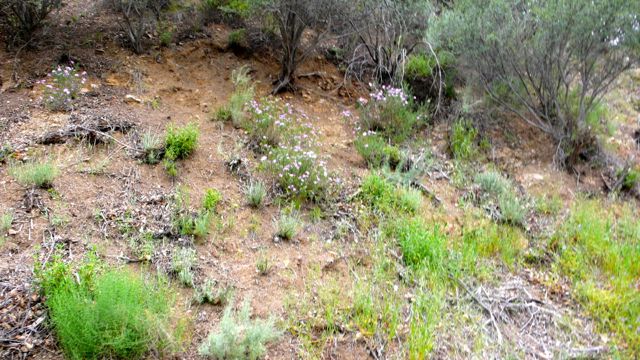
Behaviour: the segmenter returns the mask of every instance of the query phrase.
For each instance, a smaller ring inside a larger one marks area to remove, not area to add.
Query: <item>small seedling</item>
[[[203,200],[202,206],[204,210],[211,212],[215,212],[216,210],[217,205],[219,204],[222,199],[222,195],[221,194],[218,190],[214,189],[207,189],[204,197]]]
[[[272,269],[272,265],[269,258],[268,257],[265,253],[261,253],[256,263],[256,269],[259,275],[264,276],[268,274],[271,270]]]

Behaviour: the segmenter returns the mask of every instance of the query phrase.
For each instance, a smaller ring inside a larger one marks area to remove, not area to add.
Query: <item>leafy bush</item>
[[[251,182],[245,190],[245,195],[250,206],[256,208],[258,208],[262,206],[267,193],[266,187],[265,187],[264,183],[257,181],[259,182]]]
[[[360,126],[362,131],[373,131],[378,132],[387,139],[395,143],[401,143],[409,138],[415,128],[419,123],[420,118],[418,114],[412,110],[412,99],[403,89],[385,86],[380,89],[370,94],[370,102],[360,98]]]
[[[105,270],[103,265],[94,258],[90,258],[74,272],[72,266],[63,262],[57,253],[42,270],[38,265],[36,275],[40,286],[45,295],[51,323],[60,344],[66,355],[72,359],[103,358],[116,358],[139,359],[150,353],[163,354],[175,346],[180,329],[172,324],[172,306],[174,302],[173,294],[162,281],[146,279],[125,270]]]
[[[63,66],[59,65],[47,75],[47,78],[38,82],[44,87],[43,96],[44,106],[50,110],[59,111],[63,111],[70,110],[72,106],[72,101],[76,99],[79,95],[82,85],[86,83],[86,72],[80,73],[71,62],[70,66]]]
[[[204,210],[211,212],[215,212],[218,204],[219,204],[222,199],[222,195],[221,194],[218,190],[214,189],[207,189],[204,196],[202,206]]]
[[[299,226],[300,218],[296,215],[298,214],[281,212],[280,217],[276,223],[276,236],[283,240],[291,240],[297,235]]]
[[[452,10],[445,11],[431,29],[432,39],[437,46],[439,41],[448,46],[469,72],[467,78],[488,93],[492,99],[530,124],[551,135],[559,145],[558,159],[561,164],[571,165],[594,146],[593,134],[587,122],[589,116],[620,74],[638,63],[640,56],[640,29],[637,18],[638,8],[637,3],[624,0],[598,1],[554,1],[457,0]]]
[[[194,152],[197,146],[199,131],[195,123],[191,123],[183,127],[179,128],[172,126],[168,127],[165,140],[165,157],[170,160],[174,160],[185,159]]]
[[[471,121],[464,119],[458,119],[453,125],[450,135],[450,149],[455,159],[467,160],[473,157],[477,150],[476,137],[477,139],[477,131],[473,126]]]
[[[281,336],[281,332],[275,328],[274,319],[262,320],[251,320],[251,313],[249,301],[245,301],[238,313],[233,310],[233,304],[229,304],[225,309],[222,319],[219,325],[219,330],[215,332],[211,332],[207,338],[200,346],[198,350],[200,355],[216,359],[241,359],[255,360],[260,358],[265,354],[266,349],[265,345],[276,340]]]
[[[236,29],[229,33],[227,44],[229,48],[234,49],[240,49],[248,47],[247,40],[247,33],[246,29]]]
[[[171,266],[172,271],[183,285],[190,287],[194,287],[194,277],[193,270],[195,267],[197,262],[196,253],[195,249],[189,248],[178,248],[173,255]]]
[[[52,186],[55,179],[58,176],[59,172],[58,168],[50,162],[40,163],[36,162],[26,163],[18,165],[12,165],[9,170],[9,174],[19,183],[24,186],[33,186],[43,188],[48,188]]]
[[[0,3],[0,20],[4,20],[11,29],[14,37],[11,41],[17,40],[16,37],[24,41],[30,40],[34,32],[40,28],[49,14],[54,10],[59,9],[62,5],[62,0],[2,0]]]
[[[355,144],[356,150],[365,160],[370,168],[377,168],[387,166],[394,170],[403,160],[403,156],[401,150],[395,146],[387,144],[381,136],[371,132],[364,132],[356,139]]]

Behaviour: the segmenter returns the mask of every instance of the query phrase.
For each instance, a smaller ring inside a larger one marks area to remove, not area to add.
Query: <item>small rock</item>
[[[135,102],[138,103],[142,103],[142,100],[138,98],[133,95],[129,94],[128,93],[125,97],[125,101],[129,103]]]

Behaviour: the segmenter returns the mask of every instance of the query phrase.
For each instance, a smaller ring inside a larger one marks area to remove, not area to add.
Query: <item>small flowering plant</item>
[[[266,152],[271,148],[277,147],[283,144],[296,145],[306,147],[313,146],[317,138],[314,130],[307,115],[303,112],[299,111],[294,111],[292,106],[288,103],[284,103],[276,98],[265,98],[259,102],[254,100],[249,103],[250,112],[253,120],[248,127],[251,145],[259,152]]]
[[[317,132],[309,121],[309,117],[302,111],[294,110],[292,106],[273,98],[266,98],[259,102],[255,101],[250,103],[253,123],[248,130],[251,143],[256,146],[257,153],[263,154],[260,167],[272,176],[280,189],[286,197],[317,202],[324,199],[331,180],[330,175],[325,162],[319,158],[317,151],[319,145]]]
[[[418,112],[413,110],[413,100],[403,89],[384,85],[370,94],[370,101],[363,98],[358,99],[358,106],[360,110],[360,128],[365,131],[376,131],[393,142],[398,143],[404,142],[410,137],[420,118]]]
[[[73,100],[77,98],[82,87],[86,82],[86,72],[79,72],[77,68],[73,67],[73,62],[67,66],[59,65],[48,74],[46,79],[42,80],[38,83],[44,86],[43,101],[46,108],[55,111],[65,111],[71,108]]]

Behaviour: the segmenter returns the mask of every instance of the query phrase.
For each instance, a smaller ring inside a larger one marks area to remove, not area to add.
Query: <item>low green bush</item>
[[[228,38],[228,46],[231,48],[243,48],[247,46],[247,33],[246,29],[237,29],[230,32]]]
[[[168,126],[165,142],[165,158],[172,160],[179,160],[184,159],[191,155],[196,149],[199,136],[199,130],[195,123],[192,123],[180,128],[173,126]]]
[[[391,169],[395,169],[403,160],[403,155],[400,149],[395,146],[387,144],[386,142],[381,136],[367,132],[365,132],[355,140],[355,145],[356,149],[361,156],[365,159],[369,167],[374,168],[389,166]]]
[[[59,172],[58,168],[51,162],[30,162],[32,163],[15,164],[10,167],[9,174],[20,184],[24,186],[30,186],[44,188],[48,188],[52,186],[55,179],[58,176]]]
[[[281,333],[275,326],[273,319],[263,320],[251,320],[251,311],[249,302],[245,300],[239,312],[233,311],[233,304],[229,304],[225,309],[218,331],[211,332],[198,349],[200,355],[215,359],[219,359],[256,360],[262,357],[266,352],[266,344],[274,341],[281,337]]]
[[[377,132],[393,143],[401,143],[409,139],[420,122],[421,118],[417,112],[413,110],[413,102],[411,96],[402,89],[398,88],[383,86],[382,88],[370,94],[370,100],[359,99],[360,117],[360,131],[372,131]]]
[[[73,359],[115,358],[130,359],[140,359],[152,353],[158,356],[171,353],[179,342],[180,326],[174,325],[172,307],[174,303],[173,293],[163,281],[144,278],[126,270],[109,269],[91,256],[74,271],[71,265],[63,262],[60,255],[56,254],[44,267],[36,266],[36,278],[45,296],[50,322],[59,343],[68,358]]]
[[[204,197],[202,203],[202,208],[207,211],[211,212],[215,212],[219,203],[222,201],[222,194],[218,190],[214,189],[207,189]]]

